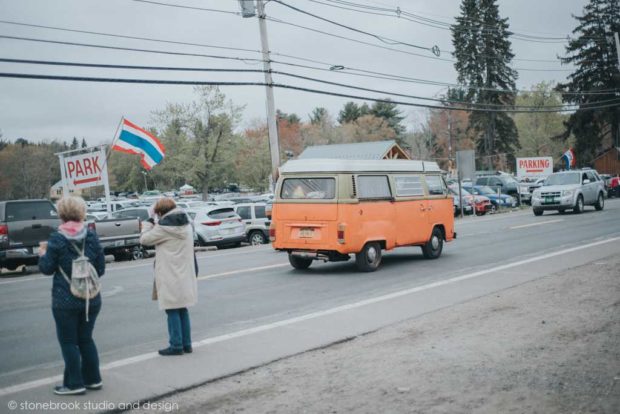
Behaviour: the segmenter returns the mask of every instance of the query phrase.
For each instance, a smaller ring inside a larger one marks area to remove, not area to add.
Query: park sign
[[[61,157],[61,167],[63,167],[63,180],[66,184],[68,189],[82,189],[102,185],[106,185],[107,175],[106,155],[102,147],[97,150],[65,157]]]
[[[516,171],[518,177],[528,177],[547,176],[553,173],[553,157],[529,157],[527,158],[517,158],[516,161],[517,168]]]

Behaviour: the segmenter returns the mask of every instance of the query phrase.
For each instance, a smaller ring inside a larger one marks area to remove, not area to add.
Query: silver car
[[[199,209],[191,209],[187,210],[187,214],[192,218],[197,239],[198,244],[204,246],[208,245],[221,247],[226,245],[239,246],[242,242],[246,240],[245,225],[232,207],[211,206]]]
[[[570,208],[574,213],[581,213],[586,205],[593,205],[597,211],[604,209],[604,183],[594,170],[575,170],[555,173],[549,176],[541,187],[535,190],[532,196],[532,203],[533,211],[536,216],[541,216],[545,210],[555,210],[562,214]]]

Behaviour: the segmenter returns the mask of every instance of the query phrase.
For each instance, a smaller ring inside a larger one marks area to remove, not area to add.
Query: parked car
[[[536,189],[541,187],[547,177],[545,176],[541,177],[539,177],[533,182],[528,185],[528,189],[531,195],[532,194],[533,194]]]
[[[477,215],[484,215],[489,211],[493,211],[493,206],[489,199],[485,196],[475,195],[471,193],[463,186],[461,188],[461,194],[465,202],[471,205],[474,213]],[[458,185],[453,184],[450,188],[454,193],[458,195]]]
[[[142,221],[146,221],[151,215],[151,211],[150,207],[141,206],[139,207],[134,207],[121,210],[112,213],[111,218],[115,219],[124,218],[138,218]]]
[[[453,198],[454,212],[455,217],[460,214],[460,199],[458,193],[458,186],[449,185],[448,189]],[[470,195],[468,198],[465,194],[461,194],[463,195],[463,214],[468,215],[473,214],[473,199]]]
[[[545,210],[555,210],[562,214],[567,210],[571,208],[574,213],[581,213],[586,205],[593,205],[597,211],[604,209],[604,185],[602,180],[594,170],[573,170],[555,173],[549,176],[542,187],[536,190],[533,195],[532,202],[533,211],[536,216],[542,215]]]
[[[38,255],[39,243],[48,239],[50,235],[61,223],[53,204],[48,200],[39,200],[22,200],[0,201],[0,268],[6,268],[13,271],[22,265],[36,265],[38,261]]]
[[[527,183],[518,183],[515,178],[510,175],[502,173],[485,176],[479,176],[476,180],[475,185],[489,186],[494,191],[500,190],[501,193],[513,196],[519,204],[519,196],[522,203],[529,203],[531,199],[531,195],[529,191]]]
[[[511,196],[493,191],[492,189],[487,186],[465,186],[464,188],[469,192],[474,195],[483,196],[489,199],[492,205],[493,209],[497,209],[501,207],[506,208],[516,207],[517,201]]]
[[[269,242],[269,235],[270,219],[267,218],[265,210],[266,210],[266,203],[241,203],[243,204],[238,204],[233,207],[236,212],[244,222],[246,229],[247,241],[252,245],[261,245]]]
[[[140,200],[146,202],[154,203],[158,200],[165,196],[158,190],[148,190],[150,191],[146,191],[140,196]]]
[[[620,197],[620,176],[616,175],[615,177],[610,177],[609,182],[607,190],[607,195],[609,198],[616,197]]]
[[[210,206],[204,208],[186,210],[193,222],[198,244],[202,246],[206,246],[211,245],[219,247],[230,245],[235,246],[239,246],[246,238],[245,225],[239,216],[237,215],[232,207]]]

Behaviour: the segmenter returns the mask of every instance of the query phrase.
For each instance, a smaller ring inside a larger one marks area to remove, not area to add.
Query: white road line
[[[564,221],[564,219],[557,219],[555,220],[551,220],[533,223],[509,227],[511,230],[524,228],[533,227],[541,225],[555,223]]]
[[[0,281],[0,285],[10,284],[22,282],[32,281],[48,279],[51,279],[52,276],[37,276],[35,277],[31,277],[25,278],[17,277],[14,279]]]
[[[193,344],[194,347],[200,347],[254,334],[337,313],[350,310],[419,292],[456,283],[488,274],[508,269],[522,265],[586,249],[613,242],[620,241],[620,236],[606,239],[533,257],[475,272],[384,295],[308,314],[218,336],[204,339]],[[0,389],[0,397],[20,392],[41,386],[48,385],[61,380],[62,376],[58,375],[11,386]],[[103,365],[101,370],[108,370],[133,364],[159,357],[155,351],[144,354],[111,362]]]
[[[24,282],[51,279],[52,276],[36,276],[32,277],[15,277],[14,279],[4,280],[0,280],[0,285],[10,284]],[[106,274],[108,275],[113,272],[144,267],[152,267],[152,261],[138,265],[126,266],[108,266],[106,269]],[[215,258],[251,253],[248,251],[241,252],[234,252],[218,254],[198,256],[198,260]],[[272,250],[271,246],[264,248],[260,247],[247,247],[255,252]],[[242,271],[233,271],[237,273]]]

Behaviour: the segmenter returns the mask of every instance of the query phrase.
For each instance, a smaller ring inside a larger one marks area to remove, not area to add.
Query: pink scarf
[[[59,226],[59,230],[63,233],[69,236],[75,236],[80,233],[84,230],[84,222],[68,221]]]

